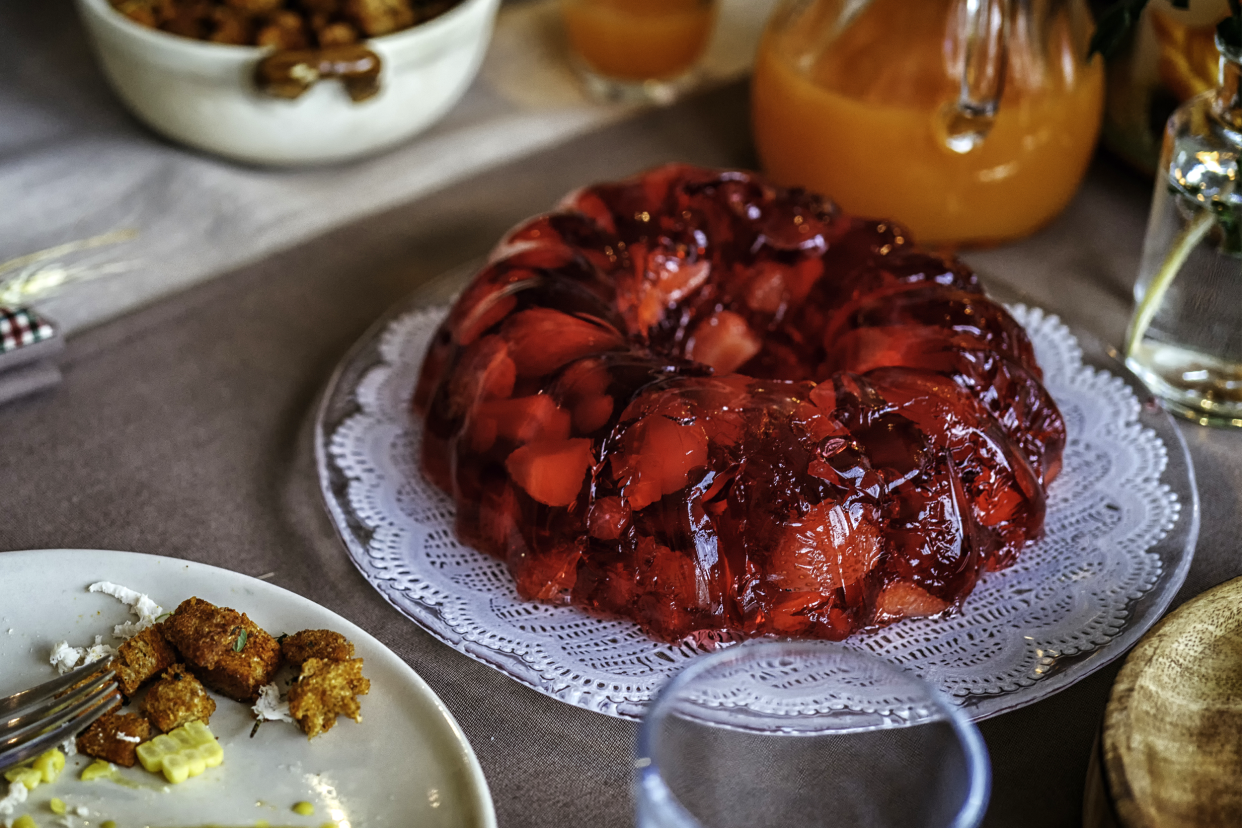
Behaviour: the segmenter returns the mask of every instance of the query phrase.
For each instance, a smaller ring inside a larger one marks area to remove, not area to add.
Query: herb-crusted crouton
[[[127,698],[132,697],[141,685],[172,665],[176,660],[176,654],[171,646],[164,639],[161,625],[155,625],[147,628],[129,639],[119,647],[114,663],[118,685],[123,695]]]
[[[142,710],[159,730],[165,733],[191,721],[200,721],[207,725],[216,708],[216,703],[207,692],[200,681],[180,664],[176,664],[167,670],[158,682],[152,685],[142,701]]]
[[[416,18],[409,0],[345,0],[344,9],[346,17],[370,37],[384,35],[414,25]]]
[[[151,737],[151,724],[145,717],[134,713],[109,713],[100,718],[77,738],[77,750],[81,753],[126,767],[131,767],[136,763],[136,747]]]
[[[244,614],[193,597],[181,603],[165,624],[165,636],[204,684],[233,699],[252,702],[257,698],[260,687],[271,682],[280,662],[280,648],[275,639],[259,627]]]
[[[288,697],[290,713],[304,732],[311,738],[332,728],[338,715],[347,715],[359,723],[362,719],[357,696],[369,693],[370,683],[362,674],[363,658],[337,662],[311,658],[304,663],[298,681],[289,688]]]
[[[280,639],[281,651],[285,663],[299,668],[308,658],[316,658],[328,661],[346,661],[354,656],[354,647],[342,634],[329,630],[304,630]]]

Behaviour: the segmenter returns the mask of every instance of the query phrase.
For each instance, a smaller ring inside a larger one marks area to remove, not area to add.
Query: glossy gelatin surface
[[[951,611],[968,595],[982,571],[1007,566],[1043,529],[1046,486],[1060,470],[1065,423],[1046,391],[1026,333],[960,262],[919,250],[899,226],[847,216],[814,194],[778,188],[752,173],[669,165],[623,182],[600,184],[569,195],[556,212],[531,219],[508,234],[457,302],[429,348],[412,408],[425,422],[422,455],[426,476],[455,497],[459,539],[506,561],[522,596],[633,619],[658,638],[777,635],[841,639],[863,628]]]

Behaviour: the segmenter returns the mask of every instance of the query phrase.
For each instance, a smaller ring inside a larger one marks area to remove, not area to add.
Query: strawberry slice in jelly
[[[514,482],[536,501],[551,507],[566,507],[576,502],[586,480],[588,471],[592,463],[591,440],[583,438],[540,441],[521,446],[511,453],[504,464]]]
[[[711,272],[711,263],[707,261],[693,261],[661,251],[646,254],[641,260],[635,257],[635,267],[639,269],[639,275],[630,289],[630,297],[618,296],[623,308],[627,302],[634,309],[628,317],[632,331],[640,336],[647,336],[652,328],[662,321],[669,310],[688,297],[706,282]]]
[[[567,440],[571,431],[571,415],[560,408],[552,398],[544,394],[508,399],[493,399],[479,402],[471,413],[466,430],[473,450],[480,453],[488,451],[498,437],[519,443]]]
[[[978,347],[994,349],[1033,371],[1038,371],[1030,341],[1022,328],[1003,307],[983,296],[934,284],[911,285],[895,292],[883,291],[862,301],[850,312],[836,315],[823,335],[823,341],[829,352],[834,351],[839,338],[854,330],[871,327],[905,327],[909,335],[916,336],[928,335],[927,327],[967,337]]]
[[[782,588],[797,591],[812,591],[825,595],[860,580],[877,565],[882,551],[881,528],[874,515],[869,517],[861,510],[848,511],[837,502],[825,502],[811,507],[805,515],[791,519],[786,525],[772,552],[769,573],[770,581]]]
[[[516,367],[510,355],[507,344],[501,337],[492,335],[479,340],[466,349],[452,375],[448,388],[449,404],[453,411],[463,412],[478,400],[509,396],[513,391],[516,378]]]
[[[707,439],[701,426],[694,424],[681,424],[661,414],[652,414],[639,420],[625,429],[611,458],[611,475],[619,481],[626,504],[633,510],[641,510],[663,497],[685,488],[690,482],[691,472],[707,463]]]
[[[536,307],[518,312],[506,320],[501,333],[510,346],[510,352],[519,376],[528,377],[545,375],[570,362],[585,356],[625,347],[625,340],[616,330],[602,322],[569,315],[549,308]]]
[[[934,596],[918,586],[907,582],[897,581],[887,585],[877,597],[874,623],[885,624],[904,618],[913,618],[937,615],[947,610],[951,606],[948,602]]]
[[[696,327],[686,347],[686,358],[711,366],[717,374],[731,374],[759,353],[762,348],[762,341],[749,326],[743,317],[731,311],[720,311],[711,315]]]
[[[525,548],[511,550],[507,562],[519,593],[524,599],[558,603],[568,603],[577,579],[582,550],[572,537],[558,537],[553,539],[545,539],[536,550]]]

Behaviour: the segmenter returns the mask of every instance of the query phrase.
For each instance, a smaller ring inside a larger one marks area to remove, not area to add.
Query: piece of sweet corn
[[[41,754],[33,760],[31,764],[11,769],[5,772],[4,777],[10,783],[20,781],[28,790],[32,790],[42,783],[51,783],[55,780],[65,765],[65,756],[59,749],[53,748]]]
[[[100,778],[105,778],[110,776],[115,772],[112,764],[102,759],[98,759],[83,769],[80,777],[82,781],[91,781]]]
[[[65,767],[66,757],[59,749],[53,748],[43,753],[34,760],[32,767],[41,773],[43,782],[50,783],[54,781]]]
[[[37,828],[37,824],[31,816],[27,815],[22,815],[12,822],[12,828]]]
[[[139,760],[148,771],[155,773],[161,772],[170,783],[177,784],[188,778],[201,774],[206,768],[218,766],[223,760],[223,750],[206,725],[198,721],[193,721],[139,745],[136,751]]]
[[[49,800],[49,808],[54,814],[63,815],[67,813],[67,807],[63,800],[54,797]]]
[[[310,802],[302,801],[292,806],[292,811],[302,816],[310,816],[314,814],[314,806]]]
[[[41,772],[31,767],[18,767],[5,772],[4,776],[9,783],[20,782],[29,790],[35,789],[43,780],[43,776]]]

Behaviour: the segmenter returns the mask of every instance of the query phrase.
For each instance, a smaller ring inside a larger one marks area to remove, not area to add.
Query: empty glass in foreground
[[[990,768],[984,743],[975,726],[937,691],[914,675],[879,658],[828,642],[788,642],[765,640],[732,646],[697,660],[665,686],[645,716],[638,735],[636,769],[637,825],[641,828],[748,828],[802,826],[889,828],[973,828],[981,822],[990,792]]]

